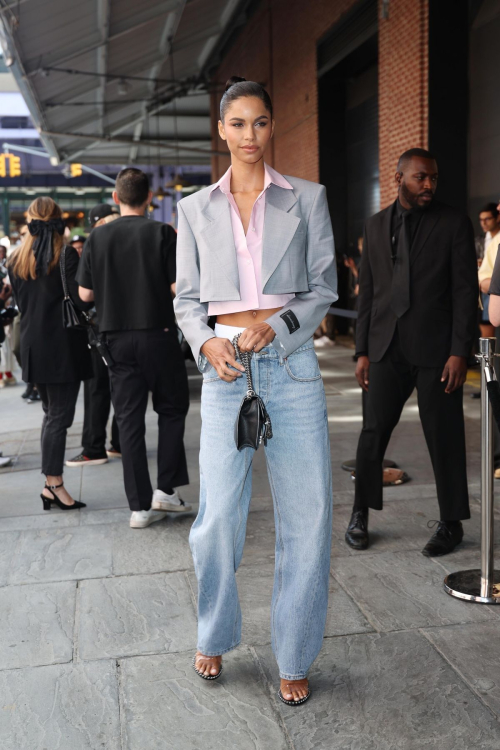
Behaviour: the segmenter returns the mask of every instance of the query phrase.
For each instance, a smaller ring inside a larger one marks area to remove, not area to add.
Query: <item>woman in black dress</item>
[[[63,234],[65,229],[60,207],[49,197],[39,197],[28,207],[27,218],[29,232],[9,262],[9,273],[17,304],[22,314],[21,325],[21,355],[23,380],[36,384],[42,400],[44,414],[41,435],[42,472],[46,477],[46,483],[41,496],[45,510],[50,510],[53,504],[64,510],[82,508],[85,504],[74,500],[64,487],[62,475],[67,432],[73,421],[80,382],[92,376],[91,360],[85,331],[65,328],[62,319],[63,288],[60,267],[60,262],[64,247]],[[74,303],[81,309],[89,309],[92,305],[80,301],[75,277],[79,259],[75,249],[67,245],[63,255],[69,293]]]

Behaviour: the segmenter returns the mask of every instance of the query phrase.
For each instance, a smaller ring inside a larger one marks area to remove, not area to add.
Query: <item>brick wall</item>
[[[381,209],[393,201],[396,195],[394,176],[397,161],[402,152],[412,147],[428,148],[428,0],[392,0],[389,4],[389,19],[381,18],[382,0],[379,0],[379,140],[380,194]]]
[[[271,151],[267,155],[268,162],[281,172],[315,181],[319,180],[318,113],[317,90],[317,43],[354,4],[354,0],[261,0],[256,11],[236,38],[213,78],[219,89],[212,97],[213,147],[220,151],[227,150],[217,133],[218,108],[225,81],[233,74],[264,83],[272,97],[275,110],[276,128]],[[428,137],[428,0],[389,0],[389,19],[380,19],[383,0],[379,0],[379,140],[381,208],[395,197],[394,174],[398,157],[405,149],[416,146],[427,147]],[[214,181],[228,168],[229,158],[214,156],[212,163]]]
[[[308,2],[301,0],[262,0],[257,11],[248,22],[213,77],[221,87],[231,75],[237,75],[266,84],[273,101],[276,125],[273,147],[266,157],[268,162],[280,172],[315,181],[319,180],[318,117],[317,94],[317,61],[316,56],[317,40],[326,33],[353,4],[353,0],[315,0]],[[218,179],[230,163],[223,157],[213,157],[213,179]],[[217,136],[215,117],[213,123],[213,146],[222,151],[227,147]],[[214,95],[214,111],[217,111],[223,89]]]

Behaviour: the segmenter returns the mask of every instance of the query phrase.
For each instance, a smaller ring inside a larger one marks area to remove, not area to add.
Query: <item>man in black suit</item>
[[[441,520],[436,531],[422,551],[427,557],[448,554],[463,538],[462,520],[470,518],[466,469],[466,455],[462,388],[466,378],[467,362],[475,335],[478,298],[477,267],[472,224],[466,215],[433,199],[439,177],[435,158],[424,149],[411,149],[400,157],[395,178],[398,188],[398,198],[393,204],[366,221],[360,277],[356,347],[357,361],[356,378],[366,393],[364,425],[359,440],[356,462],[355,502],[345,541],[356,550],[368,548],[368,509],[382,510],[382,461],[393,430],[399,421],[404,405],[416,386],[421,422],[434,469]]]

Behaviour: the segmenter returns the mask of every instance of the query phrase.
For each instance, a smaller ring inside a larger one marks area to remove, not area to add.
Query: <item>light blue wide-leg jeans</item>
[[[255,388],[264,401],[272,421],[273,435],[265,450],[274,507],[276,534],[275,576],[271,612],[271,638],[281,677],[290,680],[304,678],[321,647],[327,611],[332,517],[332,485],[326,401],[316,355],[311,339],[285,360],[272,347],[267,347],[252,357],[252,371]],[[189,536],[198,583],[198,650],[206,655],[220,655],[236,647],[241,640],[241,616],[235,574],[242,557],[251,492],[253,449],[236,450],[234,438],[234,423],[247,386],[245,376],[230,384],[219,379],[214,368],[210,367],[204,372],[201,409],[202,423],[200,458],[200,509]]]

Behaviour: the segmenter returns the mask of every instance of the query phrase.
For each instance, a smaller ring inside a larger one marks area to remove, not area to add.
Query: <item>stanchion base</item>
[[[449,574],[444,580],[444,588],[447,593],[454,597],[473,602],[488,604],[500,604],[500,571],[495,570],[492,576],[492,589],[491,596],[485,597],[481,596],[481,572],[478,568],[477,570],[471,570],[461,571]]]

